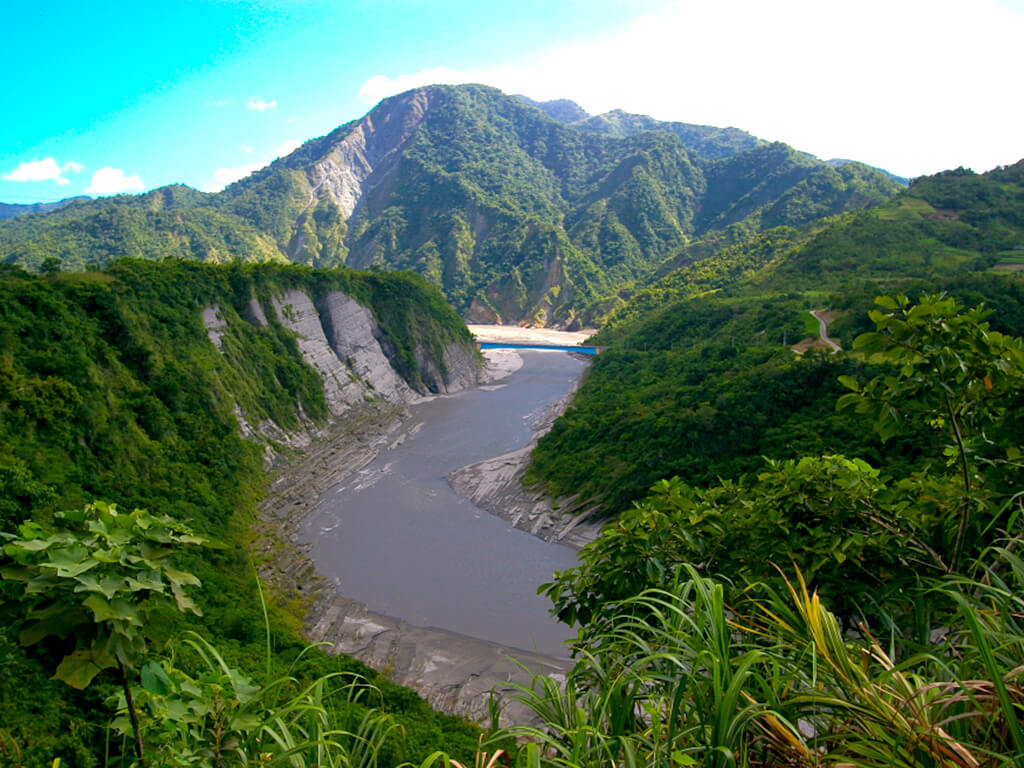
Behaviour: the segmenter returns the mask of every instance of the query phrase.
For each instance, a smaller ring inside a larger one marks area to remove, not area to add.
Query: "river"
[[[550,601],[536,594],[537,585],[550,580],[553,572],[576,565],[575,550],[537,538],[480,509],[454,493],[446,481],[447,474],[463,466],[512,451],[527,444],[545,413],[572,389],[587,363],[564,352],[523,350],[523,366],[500,383],[413,405],[404,426],[404,436],[363,469],[328,491],[302,528],[301,537],[311,545],[310,555],[320,573],[335,583],[339,593],[365,604],[370,610],[405,620],[410,624],[444,629],[506,646],[566,657],[563,641],[574,634],[549,616]]]

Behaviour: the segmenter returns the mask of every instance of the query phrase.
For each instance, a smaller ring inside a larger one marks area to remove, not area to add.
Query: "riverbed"
[[[367,606],[371,611],[398,618],[414,626],[434,627],[510,647],[555,656],[567,655],[563,641],[573,634],[549,616],[550,601],[536,594],[537,585],[550,580],[553,572],[575,566],[575,550],[558,544],[545,542],[474,506],[452,490],[445,478],[458,468],[526,446],[550,409],[572,390],[587,362],[560,351],[517,351],[524,365],[497,384],[413,405],[400,433],[370,464],[327,491],[299,531],[319,572],[334,584],[338,592]]]

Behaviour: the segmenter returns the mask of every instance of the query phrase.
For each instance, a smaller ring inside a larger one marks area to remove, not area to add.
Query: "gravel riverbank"
[[[568,658],[555,658],[509,648],[439,629],[411,626],[400,619],[370,612],[366,607],[339,594],[333,585],[321,577],[297,537],[298,526],[315,508],[322,494],[371,462],[383,450],[404,440],[404,408],[370,406],[330,428],[321,438],[282,466],[272,478],[270,491],[260,506],[260,518],[252,548],[264,580],[288,604],[305,607],[305,632],[311,641],[328,643],[334,651],[350,654],[379,670],[386,670],[390,678],[419,692],[437,709],[483,721],[487,716],[487,693],[493,688],[506,691],[510,682],[529,685],[530,675],[520,664],[537,673],[560,674],[568,667]],[[533,443],[517,452],[459,469],[450,479],[453,488],[520,527],[546,538],[552,537],[553,525],[536,523],[545,513],[543,499],[522,489],[518,481]],[[512,350],[489,350],[485,354],[488,364],[481,386],[496,386],[522,364],[522,358]],[[554,535],[566,543],[579,546],[590,536],[585,525],[576,524]],[[546,430],[570,401],[570,394],[547,414],[537,430]],[[505,712],[509,721],[528,721],[528,714],[512,703]],[[528,502],[529,514],[521,511]]]

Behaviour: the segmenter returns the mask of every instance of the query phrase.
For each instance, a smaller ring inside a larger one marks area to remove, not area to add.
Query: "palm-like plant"
[[[954,606],[932,646],[923,649],[894,635],[884,646],[865,626],[847,633],[798,571],[781,592],[756,584],[745,589],[734,608],[727,607],[725,586],[690,569],[671,591],[652,590],[620,603],[589,634],[565,683],[537,677],[531,687],[520,687],[517,697],[537,715],[543,725],[509,729],[537,745],[521,759],[574,768],[597,766],[840,766],[851,768],[999,768],[1020,764],[1024,750],[1024,561],[1004,547],[997,562],[981,570],[980,579],[948,579],[932,586]]]

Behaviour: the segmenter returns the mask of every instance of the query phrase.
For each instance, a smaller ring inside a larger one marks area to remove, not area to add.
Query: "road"
[[[830,347],[833,352],[837,352],[841,351],[841,346],[827,335],[828,324],[823,314],[828,310],[814,310],[810,313],[819,321],[819,334],[821,339]]]

